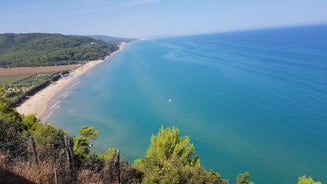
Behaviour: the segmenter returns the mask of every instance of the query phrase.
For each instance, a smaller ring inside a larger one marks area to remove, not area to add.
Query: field
[[[0,68],[0,87],[3,87],[5,92],[4,96],[11,99],[11,104],[9,105],[15,106],[25,100],[27,96],[30,96],[34,94],[38,91],[44,88],[61,77],[62,74],[66,73],[70,70],[75,69],[81,65],[66,65],[64,66],[59,66],[37,67],[32,67],[10,68]]]
[[[2,86],[9,85],[26,77],[28,76],[15,76],[13,77],[0,77],[0,87]]]
[[[38,74],[52,73],[61,71],[74,69],[80,66],[81,65],[74,64],[76,65],[69,65],[55,66],[37,67],[28,67],[10,68],[0,68],[0,78],[4,78],[22,76],[28,76]]]

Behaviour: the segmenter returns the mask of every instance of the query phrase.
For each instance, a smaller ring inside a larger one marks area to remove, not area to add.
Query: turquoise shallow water
[[[238,172],[249,171],[253,180],[257,183],[296,183],[298,176],[305,174],[327,183],[327,30],[327,26],[301,27],[181,37],[144,41],[132,43],[123,51],[104,63],[91,70],[77,80],[51,102],[51,114],[46,120],[76,136],[81,125],[90,125],[101,131],[94,150],[100,153],[109,147],[119,148],[130,161],[144,156],[152,134],[156,134],[161,125],[169,126],[176,125],[185,136],[189,134],[204,167],[214,169],[233,183]]]

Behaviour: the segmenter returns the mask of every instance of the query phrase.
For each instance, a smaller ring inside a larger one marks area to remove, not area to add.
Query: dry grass
[[[92,172],[91,170],[83,170],[79,172],[78,175],[77,179],[77,183],[82,184],[104,184],[105,182],[103,176],[100,175],[100,174]]]
[[[54,163],[50,161],[41,161],[38,168],[34,163],[28,162],[17,162],[12,165],[7,165],[0,164],[0,183],[4,182],[7,183],[40,183],[55,184],[57,179],[57,184],[73,183],[73,179],[70,173],[67,168],[66,170],[65,164],[62,165],[58,163]],[[3,173],[7,173],[4,178]]]
[[[51,73],[66,70],[71,70],[80,67],[80,65],[76,64],[74,65],[67,65],[55,66],[37,67],[28,67],[10,68],[0,68],[0,77],[5,77],[22,76],[26,76],[38,74],[49,73]]]
[[[13,184],[22,183],[33,184],[31,183],[39,184],[43,183],[52,184],[64,184],[68,183],[75,184],[104,184],[108,183],[119,184],[115,181],[110,181],[110,179],[102,174],[86,169],[79,170],[76,174],[76,177],[74,181],[73,175],[68,168],[67,163],[52,162],[54,161],[42,161],[39,163],[39,167],[33,162],[28,161],[24,161],[12,162],[8,165],[4,162],[0,162],[0,183]],[[0,160],[6,160],[5,155],[0,155],[5,158]]]
[[[17,174],[22,176],[30,181],[31,181],[35,183],[47,183],[52,184],[50,183],[55,183],[54,165],[53,164],[44,162],[40,163],[40,164],[39,168],[34,164],[26,162],[21,162],[16,164],[12,171]]]
[[[34,184],[35,182],[30,181],[23,177],[9,170],[5,169],[1,167],[0,168],[0,183],[13,184]]]
[[[62,153],[58,153],[55,155],[61,155],[56,158],[52,156],[49,156],[42,158],[37,167],[33,158],[30,156],[31,159],[26,160],[26,158],[20,158],[12,160],[13,156],[9,156],[5,154],[0,154],[0,184],[4,183],[9,184],[18,184],[22,183],[27,184],[39,184],[43,183],[50,184],[118,184],[118,176],[115,170],[102,170],[101,172],[92,170],[85,168],[75,168],[76,173],[71,171],[65,158],[64,152]],[[122,167],[120,177],[122,183],[141,183],[141,176],[135,177],[137,173],[131,171],[127,168],[123,169]],[[39,151],[40,155],[43,154]]]

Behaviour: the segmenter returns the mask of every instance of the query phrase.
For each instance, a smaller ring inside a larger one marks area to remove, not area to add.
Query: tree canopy
[[[236,180],[236,184],[254,184],[254,182],[250,181],[248,181],[249,176],[250,178],[250,173],[248,172],[244,172],[246,173],[242,173],[238,175]]]
[[[73,151],[74,151],[76,155],[84,156],[88,155],[90,151],[89,147],[90,147],[89,141],[91,140],[95,140],[97,137],[99,133],[100,132],[96,130],[92,127],[82,126],[82,128],[80,130],[80,136],[78,137],[74,137],[74,142]]]
[[[145,158],[134,161],[133,167],[143,172],[144,174],[142,183],[211,183],[224,184],[228,182],[221,178],[219,174],[213,171],[207,171],[200,166],[200,161],[199,156],[195,155],[194,145],[190,143],[190,138],[187,136],[180,137],[180,131],[176,128],[167,128],[161,127],[159,131],[157,136],[152,136],[150,145],[147,151]]]
[[[321,182],[317,181],[319,182],[315,182],[311,177],[301,176],[298,178],[298,184],[321,184]]]

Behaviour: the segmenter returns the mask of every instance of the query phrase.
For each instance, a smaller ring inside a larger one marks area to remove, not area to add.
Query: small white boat
[[[173,100],[172,99],[168,99],[168,102],[172,102]]]

